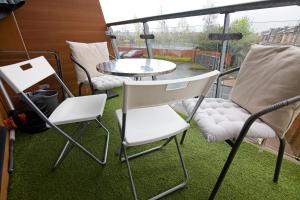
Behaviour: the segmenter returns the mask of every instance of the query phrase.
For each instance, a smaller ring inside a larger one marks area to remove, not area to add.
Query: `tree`
[[[188,20],[187,22],[186,18],[180,18],[178,21],[177,25],[175,29],[172,33],[172,37],[173,43],[178,45],[183,46],[187,45],[191,43],[191,32],[190,30]]]
[[[160,44],[162,44],[166,46],[170,46],[171,40],[171,38],[169,34],[169,29],[166,20],[162,20],[158,21],[158,29],[155,40],[156,40],[156,44],[162,45]],[[163,15],[163,10],[162,6],[160,6],[159,15]]]
[[[204,22],[203,31],[206,32],[211,32],[217,27],[218,27],[216,22],[217,16],[216,14],[213,14],[209,15],[205,15],[202,19]],[[209,8],[214,7],[214,1],[212,0],[207,0],[206,5],[205,4],[204,8]]]
[[[231,54],[233,57],[231,65],[238,66],[240,65],[247,53],[251,45],[252,44],[256,43],[259,41],[259,37],[255,32],[250,29],[252,29],[250,21],[247,17],[242,17],[244,18],[237,19],[233,21],[230,25],[229,30],[230,33],[238,33],[238,32],[243,34],[243,38],[240,40],[230,40],[228,44],[228,50],[227,52]],[[198,49],[203,50],[216,51],[220,51],[222,48],[222,41],[212,41],[208,40],[208,34],[211,33],[222,33],[223,29],[223,27],[219,26],[220,27],[214,26],[210,26],[210,30],[199,33],[199,42],[197,48]]]
[[[216,51],[220,51],[221,50],[222,42],[217,40],[210,40],[208,39],[208,35],[211,33],[222,33],[223,27],[216,25],[212,26],[211,26],[209,31],[200,32],[198,37],[199,41],[198,46],[196,48],[200,50]]]
[[[189,32],[189,25],[187,20],[185,19],[187,18],[182,18],[178,21],[177,30],[180,32],[185,32],[185,33]]]
[[[229,31],[232,33],[237,33],[239,32],[243,34],[243,36],[241,40],[234,40],[229,42],[228,48],[228,52],[233,56],[232,63],[234,65],[240,65],[250,48],[251,44],[257,43],[259,40],[259,36],[251,30],[251,24],[249,18],[245,17],[242,18],[238,19],[237,19],[231,23]]]
[[[232,33],[238,33],[238,32],[243,34],[243,36],[241,40],[238,40],[230,41],[228,50],[231,54],[236,55],[240,54],[241,56],[245,56],[249,49],[251,44],[257,43],[259,39],[259,36],[251,30],[251,24],[249,18],[245,17],[242,18],[238,19],[237,19],[231,23],[229,30]]]
[[[214,41],[208,40],[208,35],[211,33],[217,33],[222,32],[222,30],[216,21],[217,17],[216,13],[211,15],[205,15],[202,19],[204,23],[203,28],[203,32],[199,33],[198,40],[199,38],[199,42],[197,47],[195,48],[202,50],[215,51],[219,51],[221,43],[220,41]],[[204,8],[209,8],[214,7],[214,1],[212,0],[207,0],[206,5],[205,4]]]
[[[140,47],[144,44],[144,40],[141,39],[140,36],[143,32],[143,28],[141,23],[135,23],[134,26],[134,32],[135,30],[134,35],[135,33],[134,38],[135,42],[138,47]],[[137,19],[136,15],[134,15],[134,19]]]
[[[166,20],[159,20],[158,22],[158,26],[159,32],[164,33],[168,32],[168,24],[167,26]],[[163,9],[162,5],[160,5],[159,14],[159,15],[163,15]]]

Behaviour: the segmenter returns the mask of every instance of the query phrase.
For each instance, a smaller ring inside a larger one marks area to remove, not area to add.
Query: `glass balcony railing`
[[[186,77],[196,75],[216,69],[222,71],[241,66],[242,63],[249,50],[251,45],[256,44],[273,45],[295,45],[300,46],[300,19],[283,20],[281,16],[271,16],[275,19],[271,21],[262,20],[260,21],[253,21],[250,16],[265,16],[264,10],[258,8],[267,8],[274,13],[278,12],[277,7],[293,5],[293,1],[279,1],[271,4],[264,2],[259,5],[249,4],[242,6],[229,6],[221,7],[216,11],[214,8],[203,10],[163,15],[146,18],[136,19],[108,24],[108,26],[115,28],[113,33],[116,37],[116,47],[121,58],[140,57],[148,57],[148,51],[152,52],[150,57],[160,59],[169,60],[176,63],[177,67],[176,71],[166,75],[159,76],[158,79],[170,79]],[[233,73],[224,77],[220,84],[218,96],[224,98],[228,98],[232,87],[234,85],[237,73]],[[240,33],[244,36],[239,40],[210,40],[208,36],[212,33]],[[153,35],[155,39],[147,39],[148,45],[146,45],[145,40],[140,36],[145,34]],[[214,87],[209,95],[213,97],[216,92]],[[145,24],[149,27],[145,32],[144,28]],[[297,7],[291,7],[294,9],[300,9]],[[226,13],[225,16],[219,13]]]

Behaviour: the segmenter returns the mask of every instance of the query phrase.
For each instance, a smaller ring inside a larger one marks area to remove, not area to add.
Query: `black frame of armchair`
[[[296,102],[300,101],[300,95],[284,100],[268,106],[261,110],[257,112],[252,114],[246,121],[243,126],[239,134],[239,135],[235,141],[229,140],[225,140],[232,148],[229,154],[221,172],[209,197],[209,200],[213,200],[215,197],[225,177],[234,158],[243,140],[246,136],[249,129],[254,122],[259,118],[266,114],[284,107]],[[276,163],[275,170],[273,178],[273,182],[276,183],[278,182],[280,171],[284,153],[286,140],[283,138],[278,137],[280,142]],[[218,89],[218,83],[220,82],[220,78],[226,75],[240,70],[240,66],[235,68],[231,69],[220,74],[217,79],[216,90]],[[185,138],[186,132],[182,136],[180,143],[183,144]]]
[[[113,92],[112,90],[99,90],[95,89],[92,82],[91,77],[89,73],[86,69],[86,68],[82,66],[79,62],[76,61],[72,54],[70,56],[71,61],[81,68],[85,73],[86,75],[88,80],[88,84],[90,88],[91,92],[93,95],[97,93],[101,93],[105,92],[108,96],[108,99],[113,98],[118,96],[118,94]],[[79,84],[78,93],[80,97],[82,94],[82,86],[86,83],[84,82],[80,82]],[[116,59],[114,57],[110,55],[110,58]]]

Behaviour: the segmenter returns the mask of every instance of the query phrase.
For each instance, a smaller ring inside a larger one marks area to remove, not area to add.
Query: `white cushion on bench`
[[[236,104],[230,100],[226,100],[218,98],[205,98],[199,108],[196,112],[194,118],[202,132],[205,138],[209,141],[223,141],[229,139],[236,139],[238,136],[245,122],[250,115],[250,113]],[[276,136],[275,131],[269,126],[260,120],[256,120],[252,125],[247,133],[247,137],[258,138],[271,138]],[[198,99],[194,98],[195,99],[188,99],[183,101],[183,105],[187,112],[187,113],[191,113]]]

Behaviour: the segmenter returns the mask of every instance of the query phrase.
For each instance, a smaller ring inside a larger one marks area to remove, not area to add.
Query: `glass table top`
[[[107,62],[101,63],[97,65],[97,70],[102,73],[107,74],[122,76],[136,77],[151,76],[155,76],[172,72],[176,69],[176,64],[169,61],[161,60],[157,59],[137,58],[131,58],[127,59],[121,59],[111,60]]]

